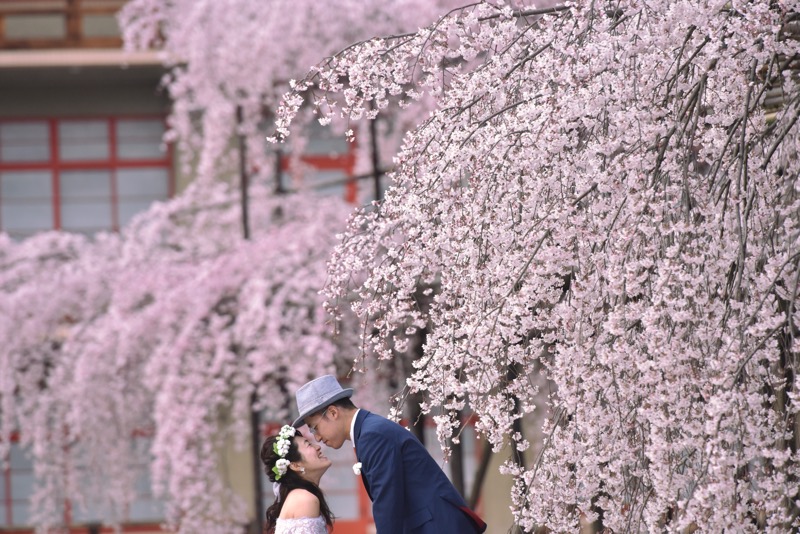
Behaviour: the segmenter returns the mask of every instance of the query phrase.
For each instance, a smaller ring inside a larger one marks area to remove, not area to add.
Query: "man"
[[[358,463],[353,469],[360,472],[364,485],[373,504],[373,513],[377,534],[461,534],[482,533],[487,525],[466,506],[465,502],[427,451],[412,433],[388,419],[358,408],[351,402],[352,388],[343,389],[333,375],[326,375],[305,384],[295,393],[299,415],[293,425],[297,427],[306,424],[317,440],[332,448],[339,449],[347,439],[353,443]]]

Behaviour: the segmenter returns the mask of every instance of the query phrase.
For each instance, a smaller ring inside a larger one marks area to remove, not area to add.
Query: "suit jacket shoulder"
[[[382,534],[404,534],[410,531],[425,533],[454,532],[467,533],[476,531],[459,507],[466,505],[440,467],[412,432],[398,424],[378,415],[362,410],[357,414],[353,437],[358,461],[362,463],[361,475],[370,498],[373,502],[373,515],[377,530]]]
[[[383,436],[390,436],[403,439],[409,437],[413,438],[413,434],[400,425],[384,417],[362,409],[359,412],[356,419],[355,432],[356,447],[358,446],[357,441],[365,434],[379,433]]]

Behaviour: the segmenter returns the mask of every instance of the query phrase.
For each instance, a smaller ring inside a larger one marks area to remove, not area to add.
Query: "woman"
[[[332,462],[321,453],[320,445],[312,443],[293,427],[284,425],[278,435],[268,437],[262,447],[260,456],[269,480],[273,482],[276,499],[266,512],[265,532],[272,534],[328,534],[328,528],[332,527],[334,518],[319,487],[320,479],[330,466]]]

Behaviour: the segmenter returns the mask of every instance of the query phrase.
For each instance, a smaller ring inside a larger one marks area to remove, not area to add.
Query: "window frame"
[[[61,117],[26,117],[14,118],[8,117],[0,119],[0,124],[46,123],[48,133],[49,159],[40,161],[8,162],[0,161],[0,173],[7,171],[40,171],[50,173],[52,196],[51,202],[52,216],[52,227],[39,229],[35,231],[63,230],[61,173],[72,171],[107,171],[110,176],[109,191],[109,201],[111,209],[111,226],[102,230],[117,232],[121,229],[120,218],[120,197],[118,191],[117,170],[152,168],[165,169],[167,174],[167,198],[173,198],[176,192],[176,179],[172,144],[167,144],[166,149],[159,158],[119,158],[118,124],[122,121],[161,121],[167,130],[166,117],[162,114],[117,114],[113,115],[96,115]],[[61,159],[59,125],[87,121],[105,121],[108,144],[108,157],[103,159]],[[4,228],[0,221],[0,231],[15,233]]]
[[[32,534],[36,531],[33,525],[27,525],[13,524],[13,503],[23,499],[14,499],[11,463],[7,462],[5,466],[0,467],[0,482],[4,487],[4,495],[0,500],[0,507],[4,508],[6,520],[0,523],[0,532],[11,534]],[[101,527],[99,531],[109,533],[113,532],[113,528],[101,525],[96,522],[76,522],[73,516],[73,502],[67,497],[63,502],[63,513],[64,531],[71,533],[86,533],[88,526],[95,525]],[[163,532],[162,526],[164,518],[158,520],[131,522],[127,522],[120,525],[120,530],[125,533],[146,533]],[[136,431],[130,438],[152,438],[152,431]],[[19,433],[14,431],[11,435],[11,444],[19,443]]]

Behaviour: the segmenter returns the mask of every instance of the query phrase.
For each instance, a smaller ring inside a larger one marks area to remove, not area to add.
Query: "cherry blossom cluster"
[[[126,48],[132,50],[157,49],[169,70],[162,81],[173,103],[167,140],[180,146],[184,166],[191,167],[199,180],[211,180],[228,172],[238,156],[230,140],[240,135],[246,139],[249,169],[266,179],[270,179],[272,150],[265,150],[265,127],[270,124],[281,97],[312,65],[354,42],[383,34],[412,31],[437,19],[454,0],[334,0],[323,2],[304,0],[289,2],[277,0],[130,0],[118,15]],[[294,126],[293,146],[283,149],[299,156],[305,146],[303,124],[316,117],[308,114]],[[394,131],[386,140],[392,148],[388,158],[396,151],[399,128],[403,121],[399,120]],[[341,131],[359,129],[358,123],[338,122]],[[369,158],[362,152],[360,169]],[[320,122],[327,124],[331,119],[319,115]],[[237,108],[242,110],[237,119]]]
[[[240,532],[247,515],[245,503],[231,491],[219,453],[232,440],[242,443],[248,434],[252,399],[272,417],[283,417],[294,388],[310,377],[331,372],[339,355],[351,362],[353,340],[347,312],[338,315],[339,330],[333,332],[319,293],[336,231],[342,230],[348,209],[341,202],[300,196],[274,197],[266,190],[275,169],[263,133],[281,94],[325,56],[353,42],[378,33],[410,32],[436,19],[449,2],[424,0],[352,0],[283,2],[255,0],[130,0],[118,15],[127,49],[158,49],[168,71],[162,83],[173,103],[166,142],[178,145],[184,173],[197,178],[188,192],[141,215],[121,236],[103,235],[92,238],[48,232],[17,244],[0,234],[0,345],[0,457],[4,457],[12,434],[32,456],[38,487],[32,503],[35,524],[44,531],[61,523],[65,499],[108,511],[102,519],[118,524],[134,496],[136,466],[150,464],[156,494],[167,499],[168,524],[181,532]],[[251,241],[242,239],[238,193],[226,183],[238,172],[239,136],[243,141],[247,158],[245,169],[251,177]],[[383,165],[389,164],[405,125],[416,121],[396,113],[378,129]],[[295,125],[291,151],[301,153],[305,145],[305,131]],[[357,172],[369,170],[368,143],[359,145]],[[374,379],[360,391],[386,397],[384,381]],[[333,123],[343,131],[362,127],[346,120]]]
[[[225,479],[220,451],[237,441],[242,448],[248,441],[252,396],[271,418],[286,418],[290,392],[312,377],[335,370],[335,355],[352,353],[353,338],[344,332],[334,335],[319,292],[325,281],[325,261],[350,208],[340,199],[298,195],[277,198],[258,185],[251,187],[252,240],[242,239],[238,192],[222,184],[196,188],[137,217],[121,235],[101,235],[93,239],[61,233],[46,233],[18,243],[0,237],[0,312],[0,369],[0,457],[14,434],[31,455],[38,484],[31,507],[37,527],[48,530],[61,524],[65,497],[76,507],[85,501],[107,511],[106,521],[119,522],[135,495],[137,466],[150,465],[155,491],[167,502],[168,522],[181,532],[239,532],[248,519],[246,503],[230,489],[231,481]],[[149,438],[136,445],[136,436]]]
[[[293,118],[307,102],[321,114],[356,119],[416,98],[432,102],[433,112],[406,134],[384,202],[356,212],[329,264],[328,304],[335,315],[350,307],[361,317],[365,357],[390,360],[423,328],[429,336],[408,386],[427,395],[426,409],[436,410],[441,440],[459,432],[458,410],[469,408],[478,416],[477,428],[499,449],[518,419],[538,412],[540,448],[530,465],[507,464],[503,469],[515,479],[512,495],[516,520],[526,531],[542,525],[558,532],[575,531],[580,520],[597,521],[612,531],[790,531],[800,527],[798,389],[798,281],[800,277],[800,164],[798,157],[798,1],[712,2],[697,0],[535,3],[491,0],[460,8],[418,32],[368,41],[343,50],[311,71],[288,96],[277,120],[279,135],[289,134]],[[518,448],[530,445],[519,435]]]

